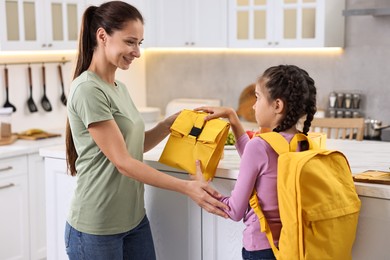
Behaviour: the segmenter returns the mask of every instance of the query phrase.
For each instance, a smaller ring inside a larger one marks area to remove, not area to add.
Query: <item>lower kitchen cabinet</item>
[[[245,227],[244,223],[242,221],[236,222],[230,219],[226,219],[207,212],[203,210],[202,219],[202,234],[203,248],[202,252],[203,256],[202,260],[214,260],[218,259],[231,260],[242,259],[241,253],[242,245],[242,233]],[[212,180],[212,186],[223,195],[229,195],[234,188],[235,180],[225,179],[216,177]]]
[[[45,186],[45,181],[44,160],[38,153],[28,154],[28,176],[29,198],[30,224],[30,260],[46,259],[46,213],[45,211],[46,207],[45,203],[46,199]]]
[[[158,260],[183,259],[196,260],[241,259],[242,237],[242,232],[245,225],[241,222],[236,222],[209,213],[202,209],[189,198],[174,192],[164,190],[147,185],[145,192],[146,208],[148,217],[150,221]],[[236,180],[231,180],[215,178],[211,184],[220,192],[226,195],[230,194]],[[179,173],[167,172],[170,175],[179,178],[188,179],[188,175]]]
[[[45,158],[46,195],[46,211],[47,259],[50,260],[67,260],[68,258],[65,251],[64,232],[66,219],[75,187],[76,187],[76,178],[67,174],[66,160],[62,159],[47,158]]]
[[[29,259],[29,226],[28,191],[27,160],[27,156],[19,156],[0,160],[0,203],[1,207],[0,220],[0,259],[5,260],[11,259],[14,260],[22,260]]]
[[[46,228],[45,208],[44,165],[43,158],[36,153],[6,158],[0,160],[0,203],[1,207],[0,222],[0,259],[4,260],[11,259],[24,259],[37,260],[46,258],[46,236],[45,232]]]
[[[196,260],[201,259],[201,208],[188,197],[174,192],[145,185],[145,205],[148,218],[150,222],[155,246],[156,254],[158,260],[181,259]],[[169,172],[168,174],[175,177],[183,179],[187,179],[188,175]]]

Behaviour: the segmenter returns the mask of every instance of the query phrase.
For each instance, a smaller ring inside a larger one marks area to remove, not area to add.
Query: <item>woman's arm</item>
[[[162,121],[161,121],[153,128],[145,132],[144,151],[145,153],[153,148],[165,138],[170,132],[170,128],[173,123],[179,114],[181,112],[178,112],[166,118]]]
[[[182,193],[188,196],[208,212],[227,218],[227,214],[223,210],[227,210],[227,206],[216,199],[221,197],[220,194],[206,183],[198,181],[190,181],[182,180],[160,172],[149,166],[131,157],[128,152],[122,135],[114,120],[109,120],[90,124],[88,129],[92,137],[101,150],[109,160],[113,163],[120,173],[126,176],[130,177],[147,184],[157,187]]]

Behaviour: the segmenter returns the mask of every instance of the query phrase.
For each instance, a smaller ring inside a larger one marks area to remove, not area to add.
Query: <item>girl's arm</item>
[[[225,107],[201,107],[194,109],[198,111],[203,111],[209,113],[209,115],[204,119],[208,120],[216,118],[224,118],[228,119],[231,125],[231,128],[235,136],[236,140],[241,136],[246,133],[239,119],[237,114],[233,108]]]
[[[113,163],[120,173],[124,175],[150,185],[157,187],[182,193],[188,196],[208,212],[227,218],[227,214],[223,211],[228,209],[226,205],[216,199],[221,197],[220,194],[206,183],[197,181],[182,180],[160,172],[149,166],[131,157],[128,152],[122,135],[114,120],[107,120],[104,121],[93,123],[88,126],[88,129],[92,137],[98,146],[108,159]]]

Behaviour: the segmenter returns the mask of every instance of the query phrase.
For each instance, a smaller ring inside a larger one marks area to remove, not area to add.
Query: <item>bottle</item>
[[[349,109],[351,108],[352,102],[352,94],[348,93],[346,93],[344,99],[344,108]]]
[[[336,101],[337,97],[335,92],[331,92],[329,95],[329,104],[330,108],[335,108],[336,104]]]

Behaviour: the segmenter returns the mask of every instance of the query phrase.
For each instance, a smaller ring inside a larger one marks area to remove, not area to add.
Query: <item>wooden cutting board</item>
[[[353,178],[355,182],[375,183],[378,184],[385,184],[390,185],[390,172],[380,171],[369,170],[359,174],[353,175]]]
[[[9,145],[13,143],[18,139],[17,135],[11,135],[11,137],[4,139],[0,139],[0,146],[3,145]]]
[[[19,138],[17,139],[30,140],[37,140],[61,136],[61,134],[56,133],[52,133],[45,132],[41,133],[30,135],[23,135],[19,134],[17,137]]]

